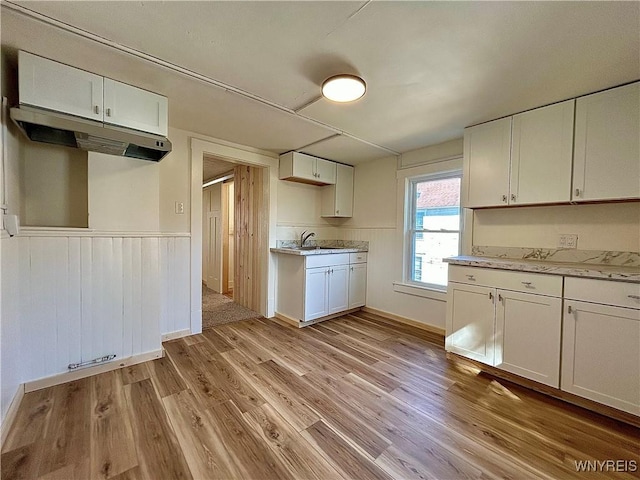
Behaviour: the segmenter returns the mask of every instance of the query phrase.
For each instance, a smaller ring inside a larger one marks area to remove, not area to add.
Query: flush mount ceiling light
[[[354,75],[343,74],[329,77],[322,85],[322,95],[326,98],[333,101],[342,103],[356,100],[362,97],[366,90],[366,85],[363,79]]]

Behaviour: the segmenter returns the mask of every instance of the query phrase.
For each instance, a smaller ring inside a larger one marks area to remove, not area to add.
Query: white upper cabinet
[[[23,51],[19,51],[19,98],[20,104],[33,106],[99,121],[103,121],[103,77],[28,53]]]
[[[336,163],[331,161],[322,159],[302,153],[296,152],[289,152],[280,156],[279,173],[279,178],[281,179],[317,185],[332,185],[336,183]]]
[[[114,125],[138,130],[164,136],[168,135],[168,101],[166,97],[50,60],[20,50],[19,55],[19,94],[20,104],[29,105]]]
[[[113,80],[104,78],[104,122],[107,123],[165,136],[168,134],[168,102],[166,97]]]
[[[576,102],[576,118],[572,200],[577,201],[587,201],[632,198],[640,198],[640,82],[635,83],[580,98]]]
[[[570,201],[570,191],[573,147],[574,99],[523,113],[513,116],[509,205],[566,202]]]
[[[508,205],[511,134],[512,118],[508,117],[465,129],[464,138],[464,164],[462,194],[462,206],[469,208],[499,206]]]
[[[354,168],[352,166],[336,164],[336,180],[335,185],[327,186],[323,188],[322,197],[322,204],[321,217],[353,217],[354,172]]]

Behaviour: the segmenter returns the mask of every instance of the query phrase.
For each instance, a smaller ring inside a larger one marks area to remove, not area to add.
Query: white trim
[[[203,159],[206,154],[236,164],[241,164],[266,168],[263,177],[263,203],[266,207],[267,215],[262,220],[262,227],[266,234],[264,240],[266,244],[259,249],[263,252],[262,267],[260,314],[267,318],[275,316],[275,259],[268,249],[276,247],[276,224],[277,212],[276,197],[278,177],[278,156],[270,152],[260,152],[255,149],[214,139],[207,140],[193,137],[190,140],[191,178],[191,334],[197,334],[202,332],[202,205]]]
[[[119,369],[124,367],[146,362],[155,359],[160,358],[164,356],[164,350],[160,349],[103,364],[84,368],[28,382],[24,384],[25,393],[27,393],[49,387],[77,380],[99,374]]]
[[[438,301],[446,302],[446,298],[447,294],[446,290],[441,290],[420,285],[401,282],[394,282],[393,284],[395,292],[432,299]]]
[[[377,315],[405,324],[442,336],[442,340],[444,345],[445,329],[429,324],[398,315],[385,311],[376,309],[371,307],[365,306],[361,310],[367,313],[371,313]]]
[[[183,330],[182,330],[171,332],[161,335],[161,342],[164,342],[177,339],[180,338],[191,335],[191,330],[189,329],[185,329]]]
[[[4,451],[4,444],[8,436],[10,430],[17,417],[17,414],[25,393],[25,384],[20,384],[12,400],[1,424],[0,443],[0,451]]]
[[[55,228],[48,227],[21,227],[18,237],[99,237],[122,238],[161,238],[165,237],[169,238],[186,237],[192,236],[189,232],[173,232],[129,231],[124,232],[120,231],[100,231],[89,229]]]

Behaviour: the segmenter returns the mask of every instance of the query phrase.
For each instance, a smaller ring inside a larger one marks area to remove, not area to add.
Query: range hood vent
[[[37,108],[22,105],[11,109],[10,114],[11,118],[27,137],[33,141],[65,146],[114,155],[153,161],[160,161],[172,148],[171,142],[167,138],[139,131],[111,125]]]

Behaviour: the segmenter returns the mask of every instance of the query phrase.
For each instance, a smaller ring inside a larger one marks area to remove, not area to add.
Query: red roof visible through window
[[[434,180],[421,182],[416,185],[417,195],[418,195],[416,209],[421,209],[439,207],[458,206],[460,203],[460,178],[448,178],[450,179]]]

